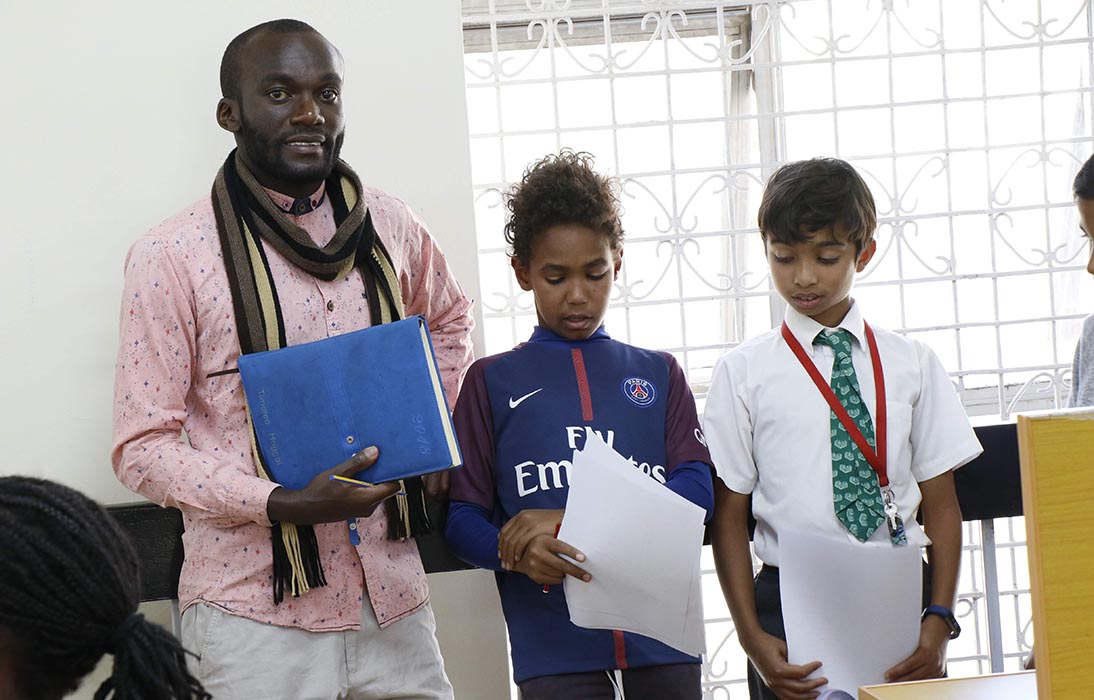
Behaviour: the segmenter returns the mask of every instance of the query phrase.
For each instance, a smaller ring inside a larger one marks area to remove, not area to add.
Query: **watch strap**
[[[929,615],[936,615],[942,618],[950,628],[950,640],[955,639],[961,634],[961,629],[951,609],[941,605],[932,604],[924,608],[921,619],[925,619]]]

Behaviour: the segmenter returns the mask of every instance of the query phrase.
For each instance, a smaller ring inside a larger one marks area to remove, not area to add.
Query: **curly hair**
[[[788,244],[799,243],[806,239],[804,233],[811,233],[828,226],[842,225],[858,252],[862,251],[873,238],[877,223],[876,207],[870,189],[852,166],[843,160],[832,158],[816,158],[784,164],[772,175],[765,188],[759,208],[758,223],[764,241]]]
[[[592,168],[593,155],[564,148],[559,154],[547,156],[535,162],[524,172],[521,182],[509,191],[506,202],[510,214],[505,227],[505,238],[511,249],[510,256],[528,265],[535,239],[550,227],[565,224],[577,224],[585,226],[604,236],[613,250],[621,249],[623,237],[617,181],[613,178],[599,174]]]
[[[4,550],[0,560],[0,633],[14,643],[19,693],[28,700],[61,696],[75,688],[106,652],[114,655],[113,673],[94,694],[95,700],[207,700],[211,697],[187,671],[183,647],[166,629],[145,620],[139,613],[139,573],[137,557],[124,531],[97,503],[71,488],[47,480],[13,476],[0,478],[0,538]]]

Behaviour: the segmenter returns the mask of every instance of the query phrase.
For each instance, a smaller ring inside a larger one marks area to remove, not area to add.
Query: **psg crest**
[[[624,380],[622,387],[623,392],[632,402],[641,407],[646,407],[652,404],[656,399],[656,391],[654,386],[651,382],[639,377],[631,377]]]

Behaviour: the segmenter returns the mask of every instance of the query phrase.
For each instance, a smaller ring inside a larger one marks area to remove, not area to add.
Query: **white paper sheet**
[[[581,550],[588,559],[580,565],[593,576],[588,583],[567,576],[564,585],[571,621],[584,628],[617,629],[647,636],[690,654],[699,655],[705,651],[699,571],[704,511],[649,477],[593,434],[588,437],[583,449],[574,453],[566,512],[558,538]]]
[[[797,665],[819,660],[823,665],[812,677],[826,677],[830,683],[825,688],[841,689],[856,697],[859,686],[884,683],[884,672],[911,654],[918,644],[922,595],[922,551],[917,547],[894,547],[890,545],[858,544],[802,531],[785,530],[779,533],[780,569],[780,587],[790,663]]]

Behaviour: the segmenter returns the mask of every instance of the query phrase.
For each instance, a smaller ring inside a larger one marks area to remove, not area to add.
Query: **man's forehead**
[[[310,75],[320,73],[327,77],[340,80],[343,74],[343,60],[337,49],[318,32],[297,32],[285,33],[263,32],[255,36],[242,47],[240,58],[240,77],[261,81],[270,77]]]

